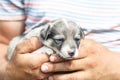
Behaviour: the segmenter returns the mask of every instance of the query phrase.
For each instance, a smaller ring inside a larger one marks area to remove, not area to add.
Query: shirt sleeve
[[[0,0],[0,20],[24,20],[25,18],[24,6],[24,2],[23,1],[25,0]]]

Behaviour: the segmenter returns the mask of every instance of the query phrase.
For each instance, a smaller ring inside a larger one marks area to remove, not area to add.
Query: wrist
[[[5,60],[2,60],[1,58],[0,65],[1,63],[0,68],[0,80],[5,80],[6,75],[6,71],[7,63],[9,63]]]
[[[27,77],[25,76],[26,74],[22,68],[22,67],[17,66],[17,65],[10,61],[10,63],[9,61],[6,65],[5,74],[4,80],[30,80],[25,78]],[[28,76],[28,78],[29,78],[29,77]]]
[[[5,60],[4,61],[0,61],[0,62],[2,65],[0,67],[0,80],[24,80],[22,79],[21,78],[20,72],[21,74],[21,72],[16,68],[14,64],[9,61]]]
[[[6,64],[5,73],[5,75],[4,80],[24,80],[21,78],[21,74],[20,76],[21,72],[20,73],[19,69],[17,69],[13,63],[9,62]]]

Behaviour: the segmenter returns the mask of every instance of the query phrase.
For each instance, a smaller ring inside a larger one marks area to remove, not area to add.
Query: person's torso
[[[64,18],[72,20],[78,22],[85,31],[86,35],[87,38],[91,38],[103,44],[112,50],[119,51],[120,47],[120,1],[118,0],[99,0],[101,1],[95,0],[25,0],[24,4],[25,6],[25,13],[27,16],[26,23],[28,28],[30,27],[34,27],[36,24],[45,22],[46,21],[50,21],[59,18]]]

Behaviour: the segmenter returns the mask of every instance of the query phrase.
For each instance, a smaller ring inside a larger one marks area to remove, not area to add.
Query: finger
[[[20,43],[16,46],[15,53],[21,54],[28,53],[29,53],[41,47],[42,45],[42,44],[37,37],[33,37]]]
[[[47,77],[51,75],[49,74],[40,73],[37,77],[37,79],[36,80],[49,80],[46,78],[49,78]],[[35,80],[35,78],[33,79],[34,80]]]
[[[93,80],[89,78],[91,78],[91,77],[89,73],[90,72],[84,71],[80,71],[78,72],[71,73],[63,74],[56,74],[49,77],[48,80]]]
[[[26,66],[26,69],[24,69],[24,72],[28,73],[34,76],[35,76],[35,80],[37,78],[39,80],[41,80],[47,77],[48,75],[49,77],[49,74],[45,74],[41,72],[41,68],[40,68],[42,64],[49,61],[49,56],[45,53],[35,54],[31,54],[27,53],[29,54],[22,54],[16,59],[18,59],[17,62],[19,63],[16,63],[18,67],[19,65],[22,69],[23,66],[25,68]],[[31,70],[28,70],[29,69]]]
[[[32,69],[36,69],[36,68],[41,66],[41,64],[42,64],[49,61],[49,56],[45,53],[42,53],[38,54],[31,55],[34,56],[33,59],[30,60],[31,64],[30,65]],[[34,64],[35,64],[35,65],[34,66]]]
[[[89,39],[82,39],[81,42],[79,49],[78,53],[79,51],[79,58],[84,58],[92,54],[96,53],[96,49],[97,50],[99,46],[98,47],[98,43],[93,40]]]
[[[50,61],[53,62],[59,62],[64,61],[63,57],[62,59],[58,54],[52,54],[50,57]]]
[[[41,65],[42,64],[49,61],[49,56],[46,54],[45,53],[35,54],[25,53],[27,54],[17,55],[19,56],[14,59],[17,63],[18,65],[22,67],[22,65],[25,66],[25,65],[29,67],[34,70],[35,69],[39,68]]]
[[[59,72],[63,71],[63,72],[67,71],[71,71],[82,70],[86,69],[90,67],[93,67],[94,66],[93,62],[89,59],[85,58],[86,59],[80,59],[69,61],[62,62],[58,63],[52,63],[48,62],[50,63],[45,63],[41,66],[41,70],[44,72]],[[42,69],[45,67],[46,67],[46,69]]]

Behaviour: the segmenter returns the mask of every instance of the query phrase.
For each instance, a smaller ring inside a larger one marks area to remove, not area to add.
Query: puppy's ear
[[[42,40],[47,40],[48,36],[49,35],[51,30],[50,25],[46,26],[48,27],[42,29],[40,33],[40,36]]]
[[[84,39],[85,37],[85,35],[83,30],[80,26],[80,35],[81,39]]]

